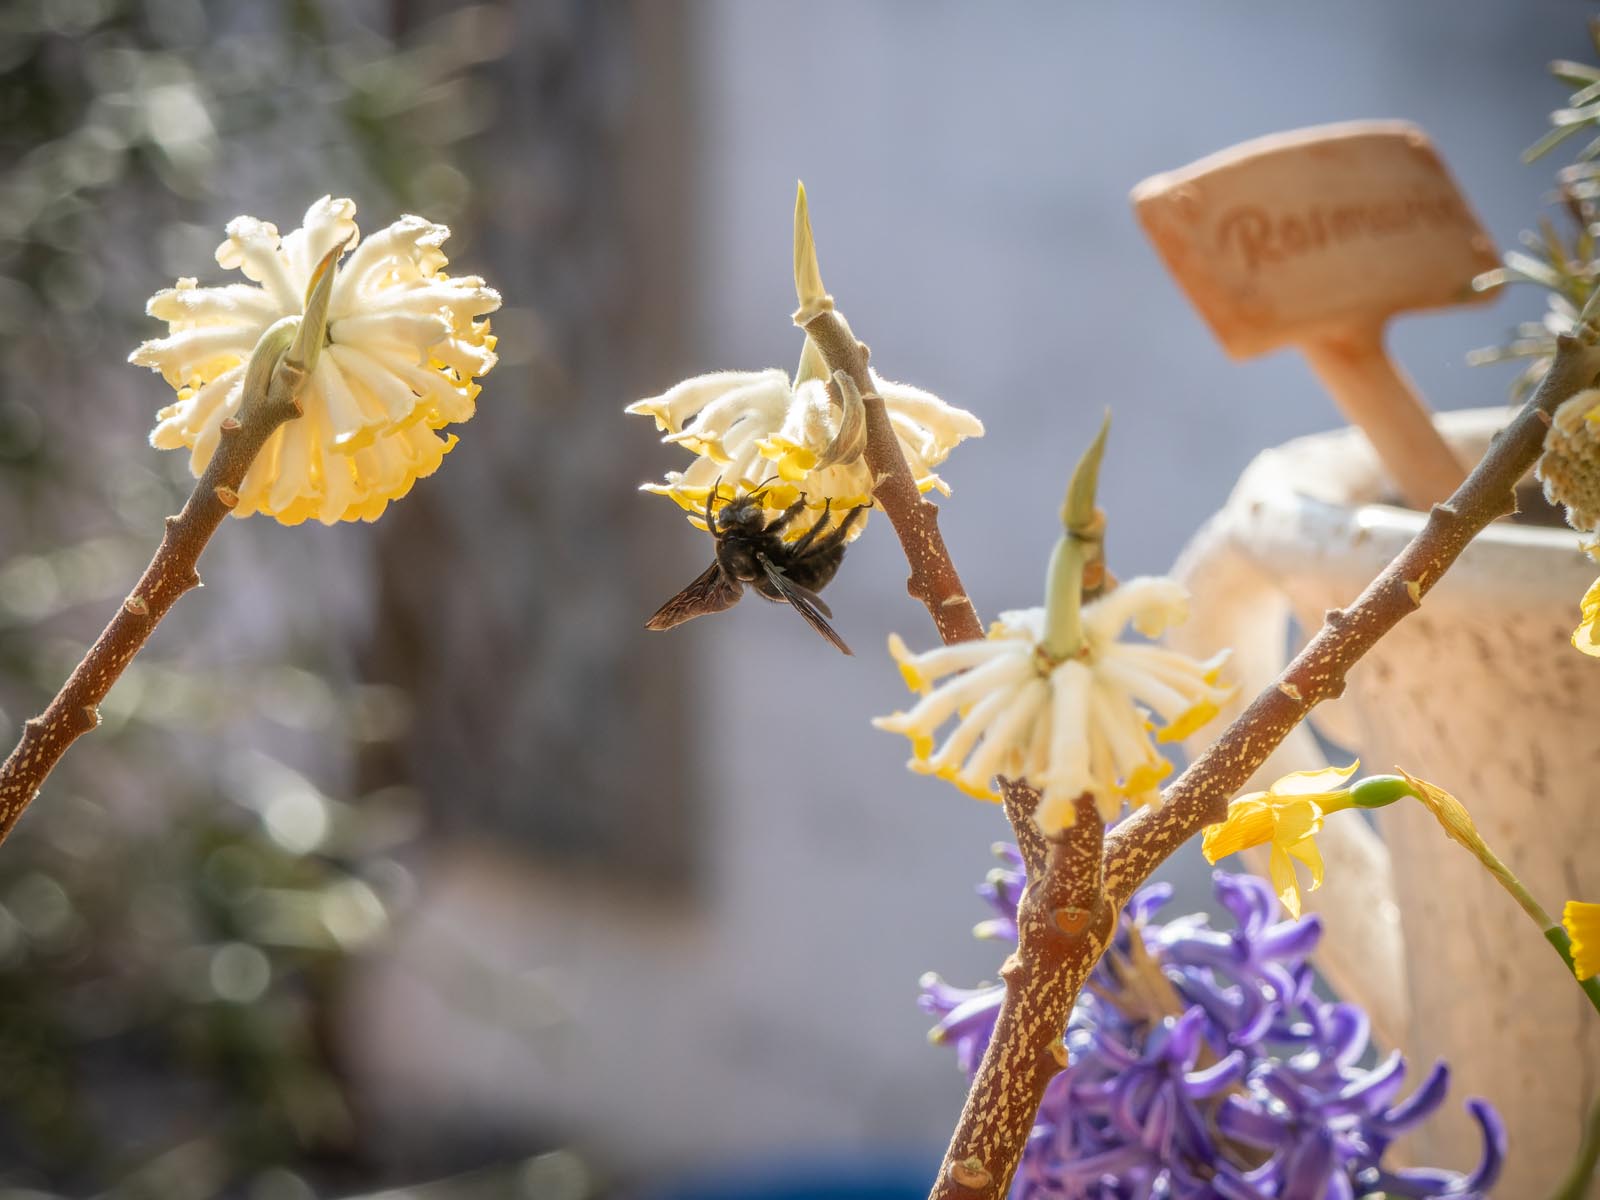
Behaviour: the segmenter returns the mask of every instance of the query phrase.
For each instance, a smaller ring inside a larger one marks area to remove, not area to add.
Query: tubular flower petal
[[[276,226],[248,217],[234,218],[216,255],[219,266],[240,270],[251,283],[203,287],[190,277],[152,297],[146,311],[168,324],[168,336],[147,341],[130,355],[130,361],[159,371],[176,392],[176,402],[161,410],[150,442],[160,449],[190,448],[190,470],[199,477],[217,447],[223,422],[236,414],[242,398],[244,367],[263,332],[278,319],[302,313],[313,268],[335,246],[355,246],[334,278],[327,314],[327,340],[302,396],[304,415],[280,427],[265,444],[242,483],[234,517],[263,512],[286,524],[374,519],[418,479],[433,472],[457,439],[434,431],[472,417],[479,388],[473,378],[487,373],[497,361],[487,315],[500,306],[500,296],[476,276],[449,277],[442,272],[448,228],[409,214],[359,244],[353,201],[324,197],[308,208],[302,227],[280,238]]]
[[[644,490],[670,497],[688,512],[690,521],[700,526],[708,496],[718,509],[728,496],[758,493],[767,512],[774,516],[803,495],[811,512],[819,514],[830,501],[834,512],[871,503],[872,478],[860,456],[821,467],[839,432],[841,412],[831,401],[824,381],[812,377],[795,384],[777,368],[759,372],[720,372],[689,379],[660,395],[628,405],[626,412],[653,417],[664,442],[680,445],[697,457],[685,471],[668,471],[663,482],[643,485]],[[950,490],[933,471],[963,439],[982,436],[983,425],[975,416],[913,386],[880,380],[872,375],[905,458],[921,492]],[[803,533],[811,523],[797,520],[789,527],[795,537]],[[858,523],[852,536],[858,535],[865,522]]]
[[[888,645],[909,687],[924,694],[912,709],[875,720],[877,727],[909,737],[913,748],[912,770],[945,778],[976,797],[995,800],[994,777],[1022,778],[1042,793],[1035,820],[1047,835],[1058,833],[1076,820],[1075,800],[1091,794],[1104,820],[1114,819],[1124,802],[1157,803],[1159,782],[1171,768],[1151,744],[1149,716],[1161,720],[1160,741],[1187,735],[1215,714],[1230,690],[1217,684],[1222,655],[1205,663],[1159,647],[1118,641],[1126,624],[1152,633],[1185,616],[1186,594],[1180,585],[1161,577],[1130,580],[1082,610],[1083,646],[1079,656],[1055,663],[1043,653],[1044,609],[1002,613],[985,639],[913,654],[897,636]],[[957,722],[942,747],[935,750],[936,732],[951,717]]]
[[[1503,1129],[1493,1109],[1479,1099],[1466,1101],[1483,1134],[1483,1162],[1470,1174],[1431,1169],[1393,1170],[1385,1161],[1395,1140],[1427,1120],[1444,1103],[1449,1071],[1437,1063],[1411,1095],[1402,1097],[1406,1065],[1398,1053],[1367,1068],[1368,1021],[1356,1006],[1319,997],[1307,959],[1322,932],[1318,918],[1278,922],[1274,897],[1263,880],[1216,872],[1216,894],[1238,923],[1234,930],[1214,929],[1204,914],[1158,920],[1171,887],[1157,884],[1139,891],[1124,910],[1109,947],[1085,985],[1063,1031],[1068,1066],[1048,1084],[1010,1192],[1011,1200],[1292,1200],[1372,1196],[1386,1185],[1391,1196],[1481,1199],[1494,1184],[1505,1149]],[[962,1072],[973,1074],[992,1036],[1005,988],[957,989],[930,973],[922,980],[921,1008],[939,1021],[929,1039],[953,1048]],[[1006,862],[981,889],[1001,921],[1012,921],[1025,879],[1015,852],[1001,847]]]
[[[1571,940],[1571,947],[1577,979],[1586,979],[1600,973],[1600,904],[1569,900],[1564,906],[1562,922]]]
[[[1229,804],[1226,821],[1205,828],[1201,848],[1208,861],[1214,863],[1225,856],[1260,845],[1271,845],[1269,872],[1275,892],[1286,910],[1298,919],[1302,905],[1301,886],[1295,863],[1305,864],[1311,875],[1309,890],[1316,890],[1322,883],[1323,861],[1313,841],[1326,815],[1349,806],[1349,790],[1338,786],[1358,769],[1359,761],[1347,767],[1292,773],[1275,782],[1269,790],[1240,796]]]

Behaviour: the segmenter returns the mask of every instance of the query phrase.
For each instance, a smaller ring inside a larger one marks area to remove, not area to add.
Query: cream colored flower
[[[434,431],[473,416],[479,377],[495,365],[494,340],[485,316],[499,307],[501,297],[478,277],[444,275],[446,227],[409,214],[358,244],[353,201],[325,197],[309,207],[302,227],[281,238],[273,225],[243,215],[231,221],[215,257],[223,268],[239,268],[250,282],[202,288],[190,277],[153,296],[146,311],[169,324],[168,336],[143,343],[129,360],[158,370],[177,393],[176,402],[160,411],[150,442],[160,449],[191,448],[190,469],[198,477],[216,450],[223,422],[239,408],[246,365],[259,338],[277,319],[302,313],[311,272],[324,255],[341,243],[354,247],[336,274],[328,310],[327,342],[302,396],[304,415],[283,425],[268,440],[243,481],[233,516],[264,512],[289,525],[314,517],[325,523],[375,518],[419,478],[432,473],[457,439]]]
[[[816,466],[838,433],[840,416],[821,379],[807,379],[794,386],[782,369],[755,372],[720,372],[686,380],[663,394],[628,405],[627,412],[651,416],[665,433],[663,441],[687,448],[697,458],[685,471],[668,471],[664,484],[645,484],[645,490],[671,497],[701,525],[706,499],[719,482],[722,500],[762,489],[763,507],[775,515],[803,494],[811,510],[819,512],[829,500],[835,512],[871,501],[871,474],[862,458],[821,468]],[[949,490],[933,471],[963,439],[984,434],[979,419],[921,389],[873,377],[912,474],[921,490]],[[799,521],[794,528],[796,536],[808,526]]]
[[[1187,592],[1165,577],[1131,579],[1082,610],[1083,648],[1077,657],[1054,663],[1041,650],[1045,609],[1003,613],[985,640],[960,643],[913,655],[896,635],[889,644],[906,682],[924,696],[911,710],[875,720],[877,727],[907,735],[913,746],[912,770],[945,778],[973,795],[994,801],[993,777],[1022,778],[1042,794],[1035,820],[1048,836],[1074,824],[1076,799],[1092,794],[1103,819],[1114,819],[1126,799],[1139,805],[1159,802],[1158,785],[1171,766],[1152,746],[1147,711],[1162,721],[1155,738],[1165,743],[1186,737],[1214,716],[1231,690],[1216,683],[1225,654],[1203,663],[1162,647],[1117,640],[1127,624],[1152,637],[1187,616]],[[959,721],[942,746],[935,750],[936,731],[953,716]]]

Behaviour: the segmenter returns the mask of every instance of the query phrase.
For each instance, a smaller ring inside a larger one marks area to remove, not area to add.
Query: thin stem
[[[1589,1186],[1600,1158],[1600,1099],[1590,1109],[1577,1156],[1568,1173],[1549,1200],[1584,1200],[1589,1194]]]
[[[1488,452],[1448,501],[1434,506],[1423,528],[1348,609],[1330,609],[1320,630],[1284,670],[1189,768],[1166,791],[1160,808],[1140,810],[1112,830],[1107,839],[1106,883],[1114,902],[1119,908],[1165,859],[1206,826],[1225,819],[1227,802],[1317,703],[1340,696],[1349,670],[1379,639],[1414,610],[1475,535],[1495,519],[1515,510],[1515,485],[1538,459],[1554,409],[1595,379],[1600,367],[1594,327],[1584,324],[1576,334],[1560,336],[1555,360],[1533,397],[1513,421],[1495,437]]]
[[[180,596],[202,584],[196,566],[206,545],[236,503],[246,473],[264,444],[283,423],[301,414],[299,396],[309,373],[297,333],[301,321],[290,317],[266,333],[249,367],[239,415],[222,421],[220,442],[180,513],[167,517],[164,537],[139,581],[42,714],[27,721],[18,744],[0,767],[0,844],[7,838],[71,743],[100,724],[98,706]]]

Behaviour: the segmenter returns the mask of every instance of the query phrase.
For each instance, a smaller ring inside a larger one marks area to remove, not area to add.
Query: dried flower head
[[[660,395],[628,405],[627,412],[652,417],[668,443],[680,445],[697,457],[685,471],[668,471],[664,483],[644,485],[646,491],[669,496],[688,512],[691,521],[701,525],[706,501],[721,480],[720,497],[761,492],[763,507],[773,516],[804,495],[810,512],[818,515],[828,501],[836,512],[870,503],[874,484],[846,418],[851,411],[849,395],[836,405],[823,378],[803,376],[794,384],[780,368],[757,372],[720,372],[689,379]],[[913,386],[879,380],[872,376],[909,467],[921,491],[949,490],[934,470],[963,439],[983,435],[983,425],[975,416]],[[841,426],[856,452],[840,458]],[[810,525],[802,520],[791,527],[797,537]]]
[[[143,343],[129,360],[158,370],[177,393],[176,402],[161,410],[150,441],[160,449],[191,448],[190,469],[198,477],[217,448],[223,422],[239,410],[247,361],[263,333],[280,318],[301,314],[313,269],[329,251],[341,245],[354,247],[335,277],[328,309],[327,342],[302,396],[303,415],[279,428],[264,445],[241,486],[234,516],[263,512],[289,525],[314,517],[325,523],[375,518],[419,478],[432,473],[457,440],[434,431],[472,417],[479,388],[473,377],[487,373],[497,361],[486,315],[499,307],[501,297],[478,277],[444,275],[446,227],[409,215],[359,243],[352,200],[325,197],[308,208],[302,227],[281,238],[275,226],[250,217],[235,217],[215,255],[220,266],[239,269],[251,283],[201,287],[190,277],[152,297],[147,312],[170,326],[168,336]]]
[[[1579,531],[1592,532],[1600,528],[1600,389],[1588,389],[1574,395],[1557,408],[1544,442],[1544,450],[1536,469],[1536,477],[1542,482],[1546,500],[1566,507],[1568,524]]]
[[[924,696],[911,710],[875,720],[877,727],[907,735],[913,746],[912,770],[945,778],[976,797],[994,800],[993,777],[1022,778],[1042,793],[1035,820],[1048,836],[1075,823],[1075,800],[1089,793],[1105,819],[1115,818],[1125,799],[1140,805],[1159,801],[1158,785],[1171,766],[1152,746],[1148,713],[1161,719],[1156,739],[1166,743],[1186,737],[1214,716],[1231,689],[1217,684],[1225,654],[1203,662],[1161,647],[1118,640],[1126,624],[1151,637],[1187,615],[1187,592],[1170,578],[1143,578],[1130,580],[1082,610],[1082,644],[1075,656],[1058,662],[1043,650],[1045,609],[1003,613],[986,638],[912,655],[898,636],[889,645],[909,686]],[[936,731],[953,716],[960,719],[942,747],[935,750]]]

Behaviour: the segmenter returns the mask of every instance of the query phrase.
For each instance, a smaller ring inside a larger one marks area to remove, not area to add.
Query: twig
[[[932,1190],[929,1200],[997,1200],[1007,1194],[1048,1083],[1068,1064],[1064,1033],[1079,991],[1111,940],[1116,911],[1107,904],[1101,874],[1104,826],[1091,796],[1077,801],[1077,822],[1058,838],[1049,839],[1045,871],[1030,879],[1017,909],[1018,948],[1000,968],[1005,990],[995,1027]]]
[[[98,706],[178,598],[202,584],[196,566],[207,543],[234,506],[247,471],[266,441],[283,423],[301,414],[300,393],[309,374],[306,354],[314,356],[321,346],[307,347],[295,336],[301,319],[287,318],[265,333],[246,374],[240,414],[222,421],[220,442],[180,513],[167,517],[164,537],[139,581],[43,713],[25,722],[19,743],[0,767],[0,843],[4,842],[70,744],[99,724]],[[332,276],[327,260],[313,280]]]
[[[1538,389],[1511,424],[1495,437],[1488,452],[1449,500],[1433,507],[1422,529],[1347,609],[1329,609],[1320,630],[1283,671],[1191,766],[1165,791],[1161,807],[1139,811],[1114,828],[1107,837],[1105,878],[1109,898],[1118,910],[1165,859],[1207,825],[1224,820],[1227,803],[1286,736],[1318,703],[1341,695],[1348,671],[1381,637],[1421,605],[1423,599],[1476,534],[1501,515],[1516,511],[1515,486],[1538,459],[1554,409],[1600,374],[1600,355],[1595,328],[1584,324],[1577,335],[1561,335],[1554,361]]]
[[[1019,945],[1000,970],[1007,989],[996,1024],[930,1196],[934,1200],[997,1200],[1007,1192],[1047,1084],[1066,1064],[1063,1034],[1079,989],[1108,944],[1116,910],[1105,902],[1101,868],[1104,825],[1091,800],[1079,801],[1080,819],[1061,839],[1044,839],[1032,820],[1039,794],[1021,783],[1002,781],[1003,806],[1024,859],[1029,881],[1018,910]],[[945,643],[981,638],[984,631],[937,527],[937,507],[921,498],[868,372],[868,353],[830,303],[802,324],[832,371],[844,370],[862,394],[867,416],[867,442],[863,454],[874,479],[874,496],[894,526],[911,569],[907,592],[925,604]],[[1103,569],[1094,582],[1104,586]]]
[[[889,517],[900,540],[911,571],[907,586],[908,593],[925,604],[945,643],[982,638],[984,629],[973,604],[966,594],[938,527],[938,507],[922,498],[891,427],[884,402],[878,394],[868,371],[869,348],[858,341],[838,313],[830,308],[806,320],[802,327],[819,349],[831,371],[845,371],[863,397],[868,435],[863,456],[873,479],[873,497]]]

